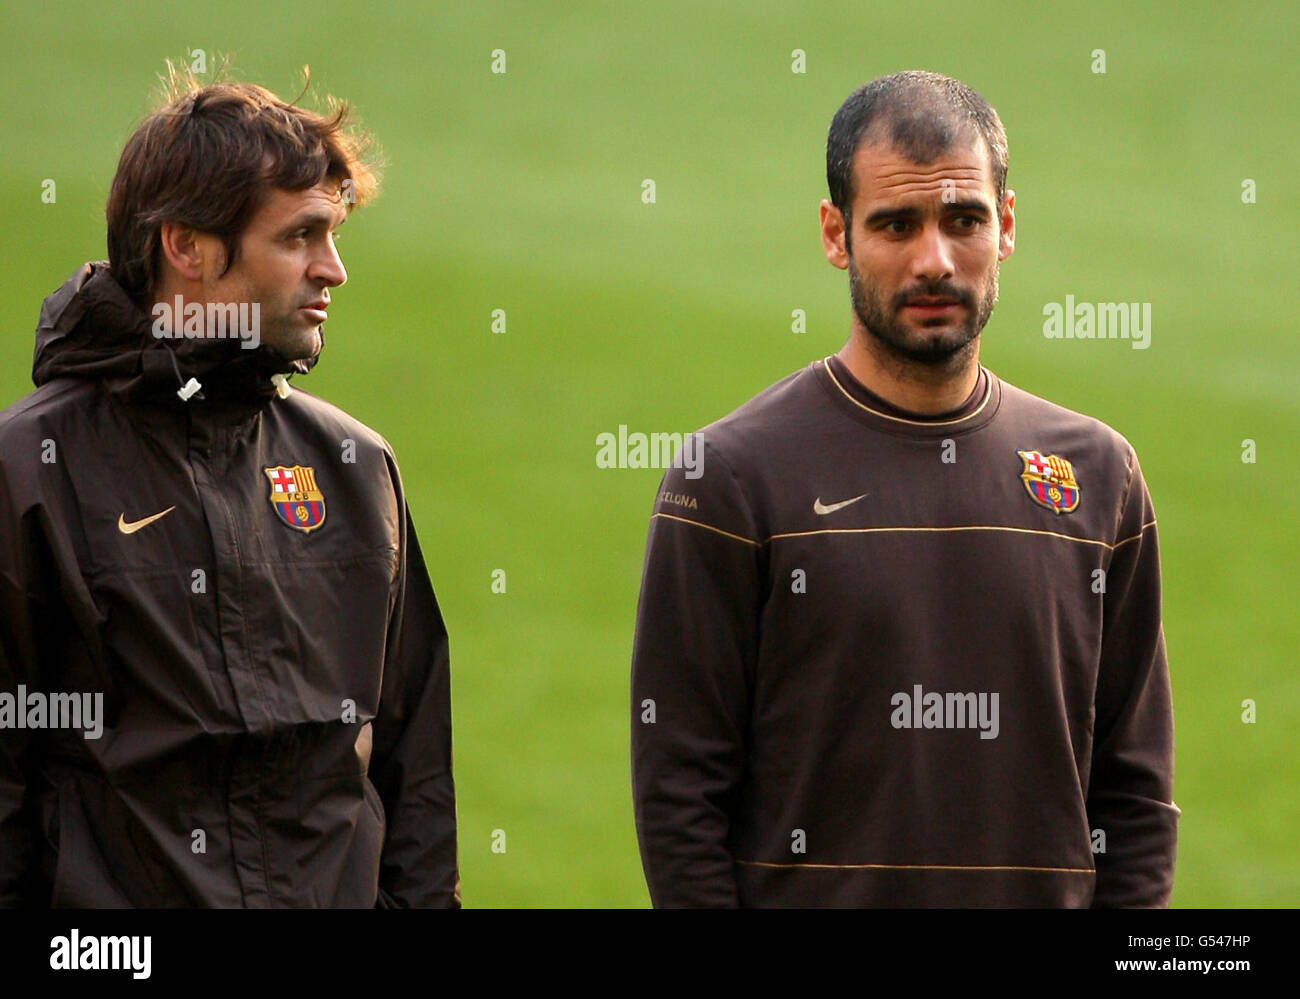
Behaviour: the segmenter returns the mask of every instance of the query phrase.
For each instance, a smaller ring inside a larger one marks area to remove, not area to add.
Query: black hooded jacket
[[[418,545],[392,449],[384,438],[328,403],[270,376],[307,373],[316,359],[287,362],[264,344],[250,351],[237,340],[161,339],[103,262],[87,263],[45,301],[36,333],[34,392],[0,412],[0,906],[109,907],[342,907],[459,905],[446,632]],[[201,387],[185,401],[176,391],[193,377]]]

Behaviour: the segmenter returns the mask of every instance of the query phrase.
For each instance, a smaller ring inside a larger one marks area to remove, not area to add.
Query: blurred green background
[[[0,267],[0,407],[30,391],[32,334],[41,300],[85,260],[106,257],[103,207],[121,146],[149,107],[164,60],[231,54],[234,74],[293,98],[310,63],[313,95],[349,98],[388,157],[382,195],[339,234],[350,282],[336,292],[320,366],[300,384],[383,432],[395,446],[428,565],[450,630],[462,885],[466,906],[646,906],[632,818],[628,746],[629,659],[646,529],[660,470],[598,470],[595,437],[606,430],[689,431],[720,417],[778,378],[840,347],[850,328],[846,277],[823,260],[818,233],[826,128],[840,101],[865,80],[906,67],[938,70],[978,88],[1000,112],[1010,138],[1009,186],[1017,192],[1017,252],[1001,268],[1001,300],[984,335],[983,362],[1013,384],[1109,422],[1136,445],[1159,517],[1178,748],[1175,799],[1182,810],[1175,906],[1296,906],[1300,901],[1296,572],[1300,351],[1297,347],[1298,123],[1295,4],[1088,3],[1044,11],[1039,3],[914,5],[665,3],[279,4],[232,2],[211,10],[145,3],[4,4],[0,47]],[[1079,300],[1152,302],[1153,342],[1045,340],[1041,307],[1069,294]],[[807,311],[808,332],[791,333],[791,310]],[[41,203],[42,179],[56,179],[57,203]],[[1242,699],[1257,701],[1258,722],[1242,724]],[[1241,462],[1243,439],[1257,441],[1258,463]],[[491,592],[492,570],[506,570],[506,594]],[[494,309],[506,310],[507,332],[490,332]],[[1242,204],[1245,179],[1256,181],[1258,204]],[[655,180],[657,202],[641,202],[643,179]],[[490,72],[494,49],[506,52],[506,73]],[[792,73],[793,50],[806,52],[806,73]],[[506,853],[490,850],[495,829],[506,831]],[[1106,73],[1092,73],[1094,49],[1105,50]]]

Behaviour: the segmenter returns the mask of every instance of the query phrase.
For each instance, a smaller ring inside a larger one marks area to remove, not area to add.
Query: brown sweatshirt
[[[701,432],[702,451],[664,476],[651,520],[632,662],[632,771],[637,830],[651,898],[656,906],[1166,906],[1172,889],[1178,809],[1172,802],[1173,720],[1161,614],[1156,518],[1133,448],[1106,425],[1028,394],[983,369],[975,394],[953,413],[926,419],[881,404],[832,357],[792,374]]]

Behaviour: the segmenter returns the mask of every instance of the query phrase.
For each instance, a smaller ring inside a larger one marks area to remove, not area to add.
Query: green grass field
[[[240,0],[208,13],[170,4],[5,4],[0,54],[0,179],[0,407],[30,391],[32,334],[41,300],[84,260],[105,257],[103,206],[121,146],[149,105],[164,58],[230,52],[236,73],[292,97],[309,62],[314,92],[350,98],[388,156],[383,193],[340,233],[349,284],[336,291],[320,366],[301,384],[383,432],[396,448],[426,559],[450,630],[462,884],[467,907],[647,905],[632,819],[628,748],[629,660],[643,549],[658,470],[599,470],[595,436],[619,428],[686,432],[721,416],[778,378],[843,344],[849,319],[846,278],[824,262],[817,232],[827,125],[843,97],[872,76],[921,67],[962,78],[995,104],[1008,131],[1018,250],[1001,268],[1001,300],[984,335],[983,361],[1013,384],[1109,422],[1135,444],[1159,515],[1178,750],[1175,798],[1181,810],[1176,907],[1300,905],[1300,684],[1296,684],[1300,365],[1296,325],[1298,119],[1294,5],[1084,4],[1046,16],[1034,3],[907,6],[813,3],[797,14],[785,4],[451,4],[432,14],[414,2],[376,9],[330,0],[293,10]],[[1152,302],[1152,346],[1137,351],[1127,342],[1044,339],[1042,306],[1071,294],[1078,300]],[[791,333],[791,310],[807,311],[807,333]],[[41,203],[42,179],[57,181],[57,203]],[[506,310],[507,333],[490,332],[492,310]],[[492,570],[507,571],[507,593],[491,593]],[[506,74],[490,72],[492,50],[506,51]],[[1257,701],[1257,723],[1242,724],[1244,698]],[[1243,180],[1256,181],[1257,204],[1242,204]],[[642,180],[655,180],[657,202],[642,204]],[[1245,438],[1257,442],[1257,463],[1240,460]],[[793,49],[806,52],[806,74],[791,72]],[[1106,73],[1092,73],[1093,49],[1106,51]],[[506,853],[490,850],[495,829],[506,831]]]

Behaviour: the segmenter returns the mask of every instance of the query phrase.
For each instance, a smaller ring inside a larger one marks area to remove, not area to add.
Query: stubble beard
[[[323,326],[302,327],[292,322],[299,314],[295,311],[293,317],[262,331],[261,343],[269,347],[286,360],[294,360],[310,358],[319,352],[322,342]]]
[[[976,310],[972,310],[973,295],[943,282],[897,294],[889,304],[883,303],[874,285],[863,287],[851,254],[849,260],[850,294],[854,312],[879,351],[903,364],[922,365],[928,368],[962,367],[977,348],[976,340],[990,317],[998,297],[998,273],[995,265],[993,280]],[[933,325],[915,327],[898,318],[909,300],[918,296],[942,296],[957,300],[966,310],[966,321],[955,327],[942,320],[932,320]]]
[[[286,314],[277,314],[276,309],[280,298],[273,291],[245,278],[225,292],[221,300],[252,305],[256,302],[259,327],[256,332],[256,346],[269,348],[286,361],[308,359],[318,354],[323,347],[323,324],[316,326],[304,326],[304,316],[294,307]]]

